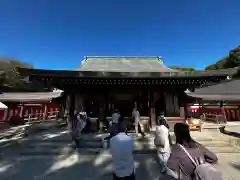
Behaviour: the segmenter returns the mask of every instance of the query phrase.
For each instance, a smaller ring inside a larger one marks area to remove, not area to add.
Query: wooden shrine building
[[[193,89],[202,85],[219,82],[236,73],[238,69],[234,68],[230,69],[211,71],[182,72],[169,69],[165,67],[160,57],[128,57],[116,56],[112,57],[90,56],[86,56],[82,62],[81,66],[75,70],[55,70],[33,69],[20,69],[20,73],[24,76],[29,76],[29,80],[34,81],[39,81],[63,90],[65,95],[68,99],[70,117],[74,115],[74,110],[78,111],[84,108],[91,117],[96,117],[100,119],[111,115],[112,110],[116,108],[120,109],[123,113],[125,117],[131,117],[133,107],[137,106],[140,112],[141,116],[149,117],[153,126],[155,124],[156,112],[164,111],[166,116],[171,116],[180,117],[180,107],[185,105],[187,97],[184,92],[187,89]]]

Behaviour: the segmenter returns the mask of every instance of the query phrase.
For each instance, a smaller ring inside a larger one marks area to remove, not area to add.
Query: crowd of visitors
[[[167,120],[164,116],[164,113],[160,113],[157,120],[156,130],[154,134],[154,143],[156,147],[158,159],[160,163],[160,171],[162,175],[160,179],[191,180],[222,180],[221,174],[212,164],[217,163],[218,159],[216,155],[191,137],[188,125],[183,123],[176,123],[174,126],[174,132],[176,139],[175,144],[172,144],[171,137],[169,133],[169,126]],[[133,152],[133,137],[127,133],[127,129],[120,111],[116,109],[113,112],[111,120],[109,123],[110,131],[110,135],[104,139],[108,141],[111,154],[112,155],[113,175],[114,180],[135,180],[135,174]],[[83,129],[85,128],[88,120],[86,112],[81,112],[76,114],[76,116],[73,122],[73,128],[72,135],[76,148],[80,147],[79,138]],[[135,126],[135,129],[137,136],[139,131],[140,117],[140,113],[135,107],[132,113]],[[143,130],[141,131],[143,138],[144,136]]]

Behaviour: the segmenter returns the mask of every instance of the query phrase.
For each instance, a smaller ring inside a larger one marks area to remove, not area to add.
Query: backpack
[[[193,180],[223,180],[221,173],[221,172],[216,169],[213,165],[208,163],[203,160],[203,158],[200,158],[200,163],[197,163],[194,159],[190,154],[182,145],[178,144],[188,157],[195,166],[196,167],[194,171],[194,176]],[[200,156],[201,154],[199,148],[198,149]]]

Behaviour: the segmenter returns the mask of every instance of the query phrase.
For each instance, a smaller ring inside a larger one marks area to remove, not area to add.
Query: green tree
[[[228,56],[230,63],[231,61],[231,65],[235,67],[240,66],[240,46],[237,47],[233,49],[229,52],[229,58]]]
[[[205,70],[216,70],[217,68],[215,64],[211,64],[206,67],[205,66]]]
[[[195,71],[197,70],[193,67],[177,66],[169,66],[167,67],[174,70],[185,71]]]
[[[28,83],[25,79],[24,77],[21,77],[17,69],[20,68],[32,68],[34,67],[30,64],[24,63],[17,60],[15,60],[7,58],[0,58],[0,87],[1,85],[3,89],[10,88],[17,88],[17,89],[21,88],[25,88],[25,87]]]
[[[206,67],[205,66],[205,70],[210,70],[223,69],[232,68],[240,66],[240,46],[237,47],[233,49],[229,52],[228,56],[225,57],[218,61],[214,64],[211,64]]]

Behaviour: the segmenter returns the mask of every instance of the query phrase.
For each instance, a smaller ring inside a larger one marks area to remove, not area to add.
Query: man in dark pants
[[[110,129],[110,135],[104,138],[104,140],[107,140],[108,142],[108,148],[109,146],[109,142],[110,138],[114,136],[118,133],[119,133],[119,124],[123,121],[123,117],[118,109],[115,109],[113,112],[111,121],[109,123],[110,127],[109,125]]]
[[[72,121],[72,140],[74,143],[73,147],[77,149],[80,148],[79,133],[80,135],[79,129],[80,131],[80,115],[78,112],[74,117]]]

